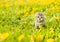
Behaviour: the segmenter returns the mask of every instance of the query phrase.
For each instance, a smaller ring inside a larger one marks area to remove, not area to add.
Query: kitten
[[[39,29],[39,26],[41,26],[45,28],[45,14],[41,12],[36,12],[35,15],[35,28]]]

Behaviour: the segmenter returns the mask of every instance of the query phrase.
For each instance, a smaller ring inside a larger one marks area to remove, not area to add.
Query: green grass
[[[4,7],[0,8],[0,32],[3,33],[8,32],[9,33],[9,37],[5,40],[2,42],[19,42],[18,39],[19,35],[24,34],[25,36],[24,40],[22,41],[25,42],[29,42],[30,41],[28,37],[26,36],[31,35],[40,35],[38,34],[44,35],[44,38],[42,42],[47,42],[45,41],[49,38],[57,39],[57,42],[60,42],[60,37],[57,35],[60,35],[60,15],[60,11],[57,11],[60,9],[56,10],[50,10],[50,8],[55,6],[59,6],[59,3],[58,5],[52,4],[47,6],[41,5],[28,5],[20,6],[16,6],[14,5],[8,8]],[[34,13],[38,11],[43,12],[45,12],[46,16],[46,20],[45,18],[46,22],[46,28],[41,28],[41,31],[37,30],[36,32],[35,26],[34,17]],[[59,18],[58,20],[57,20],[53,17],[56,16]],[[18,13],[19,11],[20,9],[20,13]],[[33,9],[34,7],[34,11]],[[47,10],[46,11],[46,9],[47,9]],[[54,29],[51,29],[52,28]],[[52,31],[52,32],[51,33],[51,31]],[[36,40],[36,42],[37,42],[37,41]]]

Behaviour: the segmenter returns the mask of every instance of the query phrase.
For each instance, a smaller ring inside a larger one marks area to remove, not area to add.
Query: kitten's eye
[[[43,18],[42,16],[41,18]]]
[[[41,18],[44,18],[42,15]]]

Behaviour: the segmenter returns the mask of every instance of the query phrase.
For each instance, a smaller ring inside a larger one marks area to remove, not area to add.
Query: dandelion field
[[[60,0],[0,0],[0,42],[60,42]],[[45,13],[46,17],[45,19],[46,21],[46,28],[40,27],[40,29],[38,30],[36,30],[35,25],[35,19],[34,21],[35,17],[35,12],[41,12]]]

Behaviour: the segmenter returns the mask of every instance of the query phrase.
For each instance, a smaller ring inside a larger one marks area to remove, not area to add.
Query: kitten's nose
[[[44,20],[42,18],[39,20]]]

